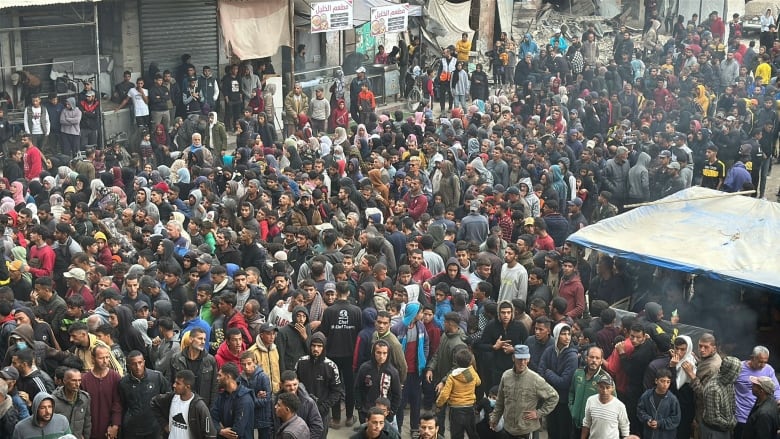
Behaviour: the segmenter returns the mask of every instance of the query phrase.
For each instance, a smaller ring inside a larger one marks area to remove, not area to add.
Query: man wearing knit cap
[[[404,355],[406,359],[408,368],[407,376],[402,388],[402,397],[400,409],[396,412],[399,431],[403,428],[404,410],[408,402],[410,406],[410,428],[413,433],[419,430],[423,372],[426,368],[429,349],[428,337],[422,319],[422,310],[418,301],[406,305],[403,319],[392,327],[391,331],[398,339],[404,348]]]

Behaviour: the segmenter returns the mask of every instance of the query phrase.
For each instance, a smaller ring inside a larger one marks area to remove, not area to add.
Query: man
[[[75,369],[69,369],[64,373],[63,385],[53,391],[52,396],[55,403],[54,408],[55,413],[61,414],[67,418],[72,432],[79,437],[85,439],[90,438],[92,432],[91,409],[91,396],[85,391],[80,389],[82,378],[81,372]]]
[[[718,159],[718,147],[710,142],[705,151],[706,159],[702,169],[701,186],[704,187],[716,190],[720,190],[724,181],[726,173],[726,168],[724,162]]]
[[[217,105],[220,92],[220,88],[216,78],[212,76],[212,70],[210,66],[207,65],[202,67],[202,75],[198,77],[198,87],[201,91],[205,102],[208,105],[209,113],[217,111]]]
[[[436,391],[442,388],[445,380],[449,374],[456,366],[454,358],[457,351],[467,348],[467,337],[460,325],[461,321],[460,314],[453,312],[449,312],[444,317],[444,336],[439,343],[438,348],[434,350],[429,363],[426,368],[424,380],[434,386]],[[440,423],[444,422],[446,414],[446,407],[439,410],[437,419]],[[434,403],[425,394],[424,409],[431,409],[431,407],[426,405]],[[423,390],[428,387],[424,383]]]
[[[388,398],[391,402],[391,407],[388,415],[388,419],[393,419],[401,404],[401,381],[395,367],[389,363],[388,358],[390,348],[387,341],[380,339],[373,343],[371,359],[360,365],[356,377],[356,402],[361,423],[365,421],[371,408],[378,397]]]
[[[37,316],[41,316],[52,328],[59,328],[61,320],[65,317],[67,306],[65,302],[53,289],[53,283],[51,278],[47,277],[42,277],[35,279],[34,289],[30,295],[30,300],[33,306],[33,310]]]
[[[296,412],[298,416],[302,418],[309,428],[312,439],[325,439],[322,419],[316,404],[314,400],[303,386],[299,386],[300,383],[294,371],[289,370],[282,372],[281,379],[280,394],[289,393],[296,395],[300,403],[299,409]]]
[[[316,332],[309,338],[309,355],[302,356],[295,366],[296,373],[302,383],[316,402],[322,422],[323,429],[322,434],[323,439],[327,436],[331,413],[331,409],[338,406],[341,399],[345,394],[340,375],[340,370],[335,362],[325,356],[326,337],[320,332]]]
[[[527,340],[528,334],[524,325],[514,319],[514,308],[510,301],[502,301],[498,306],[498,317],[487,324],[480,340],[476,347],[477,351],[492,354],[491,371],[484,376],[483,381],[488,389],[497,383],[506,370],[511,369],[515,343]]]
[[[480,213],[480,203],[475,200],[470,203],[470,213],[462,220],[457,237],[459,241],[463,240],[481,243],[486,241],[489,231],[489,224],[486,217]]]
[[[50,438],[58,438],[68,434],[72,433],[67,418],[60,414],[54,413],[55,402],[53,397],[47,393],[43,392],[35,397],[32,406],[33,410],[31,416],[19,422],[14,429],[13,439]]]
[[[300,408],[300,399],[293,393],[285,393],[280,394],[274,407],[275,416],[281,421],[276,437],[286,439],[308,439],[310,436],[310,430],[306,423],[301,417],[297,416],[297,413]]]
[[[384,428],[387,424],[385,421],[385,414],[384,410],[378,407],[372,407],[368,413],[368,417],[364,426],[361,426],[357,433],[352,435],[350,439],[400,439],[400,435],[397,430],[390,428]]]
[[[212,303],[217,305],[217,309],[224,319],[224,327],[226,330],[230,328],[235,328],[240,329],[244,343],[248,346],[251,345],[253,341],[249,332],[248,326],[242,314],[236,310],[237,300],[235,293],[227,292],[212,298]]]
[[[597,198],[598,203],[592,214],[591,224],[595,224],[599,221],[616,216],[618,213],[618,209],[616,205],[611,203],[613,196],[610,191],[602,190],[599,194]]]
[[[591,396],[598,394],[598,382],[602,376],[608,375],[606,371],[602,369],[603,361],[603,350],[597,346],[593,346],[587,350],[586,357],[586,366],[577,370],[574,374],[568,397],[568,406],[574,426],[575,431],[573,437],[577,438],[581,437],[582,424],[585,414],[585,409],[586,403]]]
[[[678,374],[684,372],[687,376],[691,387],[695,396],[695,406],[696,410],[695,417],[696,422],[701,424],[705,401],[704,388],[714,376],[716,376],[721,366],[722,360],[720,355],[717,351],[717,344],[714,335],[710,333],[706,333],[699,337],[698,346],[698,357],[695,365],[688,361],[683,361],[679,367],[683,370],[678,370]]]
[[[514,437],[523,437],[528,438],[531,433],[541,428],[541,418],[550,414],[558,403],[558,395],[555,389],[536,373],[528,369],[528,364],[530,357],[528,346],[518,344],[512,348],[514,363],[512,368],[503,372],[500,381],[494,410],[490,415],[489,425],[495,432],[499,420],[503,417],[504,421],[504,431]]]
[[[297,306],[293,311],[293,321],[281,328],[277,337],[277,346],[279,353],[279,367],[282,372],[286,370],[294,370],[295,364],[299,358],[305,355],[308,350],[307,345],[312,332],[309,320],[309,313],[305,306]]]
[[[0,379],[0,401],[0,436],[10,438],[13,434],[14,429],[19,420],[19,411],[13,401],[13,397],[9,392],[9,386],[4,379]],[[30,416],[28,412],[26,416]]]
[[[598,395],[591,396],[586,403],[582,432],[580,438],[585,439],[613,438],[617,437],[622,438],[629,437],[629,422],[625,405],[614,396],[614,382],[608,374],[603,374],[598,381]]]
[[[528,273],[524,266],[519,263],[519,256],[521,252],[517,244],[511,243],[508,244],[504,254],[505,262],[501,269],[501,285],[500,287],[498,301],[511,301],[514,299],[521,299],[525,301],[527,297],[528,281]]]
[[[86,272],[82,268],[74,267],[63,274],[68,289],[65,295],[66,298],[77,295],[82,297],[84,300],[84,309],[90,312],[95,309],[95,300],[93,295],[87,284]],[[40,276],[46,276],[45,274]]]
[[[154,439],[160,435],[162,430],[155,418],[149,402],[154,397],[164,393],[168,390],[169,384],[161,372],[146,368],[143,354],[138,351],[131,351],[127,356],[128,369],[129,373],[123,377],[119,384],[119,391],[124,411],[122,419],[122,435],[138,438]]]
[[[234,363],[227,363],[218,371],[217,375],[220,391],[214,403],[211,407],[211,416],[220,438],[229,439],[254,439],[254,413],[255,399],[249,389],[238,383],[239,369]]]
[[[133,109],[135,118],[135,123],[137,127],[149,128],[150,118],[149,95],[149,91],[144,88],[145,82],[143,78],[138,78],[136,82],[136,87],[129,90],[126,97],[114,111],[118,111],[123,108],[132,100]]]
[[[533,329],[534,334],[529,336],[524,342],[529,348],[531,356],[528,367],[537,373],[542,354],[546,351],[547,348],[553,345],[554,341],[552,337],[552,321],[543,313],[534,319]],[[536,307],[532,302],[531,307],[533,315]]]
[[[780,402],[780,385],[777,384],[777,380],[774,368],[768,364],[770,352],[765,346],[756,346],[753,350],[751,356],[748,360],[741,362],[741,367],[739,375],[735,384],[737,426],[735,427],[734,434],[735,439],[751,437],[743,435],[743,430],[752,410],[757,406],[757,395],[752,391],[756,388],[755,383],[756,379],[768,378],[772,383],[774,390],[769,398]]]
[[[703,405],[702,421],[699,425],[701,438],[726,439],[731,437],[731,433],[736,425],[736,409],[734,385],[740,370],[740,362],[737,358],[728,356],[722,359],[718,372],[705,385],[702,392],[703,397],[702,401]],[[756,437],[754,436],[746,436],[743,431],[743,437]]]
[[[629,330],[628,342],[633,346],[633,352],[629,355],[626,350],[626,342],[620,342],[615,345],[615,350],[620,356],[620,364],[625,373],[628,380],[628,390],[626,394],[623,398],[625,402],[628,415],[631,422],[631,430],[632,434],[641,434],[643,428],[636,415],[636,409],[639,399],[644,391],[643,380],[645,371],[650,363],[655,357],[655,345],[645,331],[645,327],[636,322]]]
[[[95,366],[83,375],[81,389],[87,392],[90,396],[91,430],[87,437],[94,439],[111,438],[117,438],[122,419],[122,409],[120,397],[118,390],[121,377],[118,373],[110,368],[112,354],[110,348],[101,343],[91,350],[92,362]]]
[[[420,435],[420,439],[442,439],[445,437],[439,433],[439,426],[436,417],[430,414],[425,414],[421,416]]]
[[[358,335],[363,328],[363,321],[362,312],[358,306],[350,303],[349,298],[350,294],[349,283],[345,281],[335,283],[336,293],[336,301],[323,312],[320,330],[329,342],[327,346],[328,357],[336,364],[344,387],[344,404],[346,412],[346,422],[354,424],[353,414],[355,407],[355,386],[354,371],[352,367],[353,349],[357,342]],[[341,401],[337,401],[332,406],[331,414],[334,420],[330,423],[332,428],[337,428],[341,420]],[[330,288],[330,284],[325,284],[326,291]],[[323,413],[323,424],[325,418]]]
[[[562,274],[558,291],[558,297],[562,297],[566,299],[567,303],[567,308],[565,314],[572,319],[579,319],[582,315],[585,309],[585,292],[577,268],[577,257],[570,255],[561,257],[561,270]]]
[[[54,390],[55,387],[52,378],[45,372],[39,369],[35,364],[33,350],[29,348],[18,351],[12,356],[12,364],[20,374],[16,384],[16,388],[19,392],[20,397],[25,401],[29,408],[38,393],[48,393]]]
[[[553,345],[547,348],[542,355],[539,365],[538,374],[554,387],[558,393],[559,402],[548,418],[548,430],[550,438],[564,439],[569,438],[572,421],[568,407],[564,403],[568,397],[573,378],[578,365],[578,358],[577,349],[571,343],[572,333],[570,325],[564,323],[556,325],[553,329]]]
[[[96,98],[96,94],[94,90],[89,90],[84,93],[84,98],[78,104],[82,113],[81,126],[81,147],[88,145],[97,145],[99,136],[99,115],[101,111],[100,106],[100,100]]]
[[[309,105],[309,98],[302,90],[302,85],[296,81],[292,90],[284,97],[284,119],[285,131],[288,136],[295,134],[298,128],[300,115],[308,115]],[[357,94],[355,94],[355,99],[357,99]]]
[[[98,339],[94,334],[90,334],[87,324],[80,321],[76,321],[68,328],[68,332],[71,345],[70,351],[78,357],[82,362],[84,366],[82,371],[87,372],[93,368],[95,359],[92,353],[97,346],[106,347],[110,352],[110,347]],[[109,367],[121,376],[124,374],[125,367],[117,360],[113,354],[109,354]]]
[[[195,375],[187,369],[176,373],[172,392],[156,396],[151,401],[152,410],[157,420],[158,424],[163,426],[163,431],[169,434],[171,438],[185,438],[196,439],[207,438],[212,439],[216,438],[216,431],[212,423],[209,408],[201,397],[194,393],[192,389],[195,381]]]
[[[50,116],[45,108],[41,104],[41,98],[35,95],[32,99],[32,105],[24,109],[24,132],[32,135],[32,140],[33,144],[43,146],[50,133],[52,124],[50,120]]]
[[[221,81],[221,91],[224,101],[224,124],[226,128],[231,130],[235,127],[235,123],[240,118],[242,109],[241,84],[238,75],[240,67],[236,64],[231,64],[229,73],[224,76]]]
[[[189,334],[190,344],[171,359],[171,371],[170,376],[176,376],[177,373],[184,370],[190,370],[195,376],[195,382],[192,389],[197,390],[197,394],[203,398],[209,408],[216,399],[217,387],[217,376],[216,372],[218,368],[216,360],[206,349],[207,343],[205,331],[199,327],[193,327]]]
[[[163,75],[157,74],[153,79],[153,85],[150,87],[148,95],[148,103],[151,115],[151,124],[153,128],[162,123],[166,130],[170,129],[171,124],[169,108],[173,107],[173,103],[170,89],[163,84]]]
[[[247,350],[254,354],[257,363],[268,375],[270,380],[273,393],[278,392],[280,384],[279,352],[275,343],[278,330],[276,326],[270,323],[265,323],[260,328],[260,332],[254,344]]]
[[[752,392],[756,399],[755,404],[752,408],[745,424],[741,437],[763,439],[771,439],[775,437],[778,427],[778,409],[774,395],[777,387],[775,382],[772,377],[763,376],[759,377],[749,377],[752,384]]]
[[[36,277],[52,277],[56,258],[54,251],[46,240],[49,236],[48,230],[38,224],[29,229],[29,237],[32,245],[29,250],[29,257],[30,265],[25,264],[24,269]],[[94,303],[90,309],[94,309]],[[36,175],[34,179],[39,178]]]
[[[390,349],[390,356],[388,361],[395,367],[402,382],[405,382],[408,369],[404,355],[404,351],[400,342],[396,336],[390,331],[392,318],[390,314],[386,311],[378,311],[375,322],[375,330],[371,338],[372,345],[380,340],[386,341]],[[372,361],[370,356],[367,361]],[[359,363],[357,366],[360,367]]]

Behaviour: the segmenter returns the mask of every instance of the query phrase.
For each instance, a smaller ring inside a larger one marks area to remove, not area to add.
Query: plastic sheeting
[[[462,3],[452,3],[444,1],[431,1],[428,5],[428,10],[429,16],[435,20],[445,28],[447,32],[445,36],[437,36],[436,39],[440,47],[446,47],[450,45],[454,45],[456,41],[460,39],[463,32],[467,32],[471,38],[474,32],[469,25],[469,17],[471,9],[471,1],[467,1]]]
[[[743,196],[733,195],[694,186],[663,199],[680,201],[676,202],[643,206],[582,229],[568,238],[574,243],[628,259],[750,286],[765,288],[780,292],[780,278],[777,267],[780,256],[780,204]],[[715,198],[695,199],[709,196]]]
[[[260,2],[240,2],[219,0],[219,18],[226,47],[241,60],[269,57],[277,53],[280,46],[292,46],[292,39],[290,31],[289,2],[285,0],[264,0]]]

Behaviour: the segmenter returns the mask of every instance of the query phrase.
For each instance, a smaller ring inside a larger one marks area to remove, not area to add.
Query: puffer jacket
[[[197,389],[193,389],[194,392],[201,396],[210,408],[216,398],[217,390],[217,373],[218,369],[216,359],[204,350],[200,355],[200,369],[193,372],[199,380]],[[177,372],[189,369],[186,355],[187,351],[183,351],[173,357],[171,361],[171,371],[170,376],[175,377]]]
[[[256,342],[247,350],[253,353],[255,359],[258,364],[268,375],[271,382],[271,386],[273,393],[279,392],[280,382],[280,371],[279,352],[276,344],[273,344],[269,347],[267,347],[261,342],[259,335]]]
[[[88,437],[91,435],[92,425],[90,405],[91,401],[90,395],[83,390],[79,390],[75,401],[71,402],[64,393],[63,387],[59,387],[52,392],[52,396],[55,402],[54,407],[54,412],[63,415],[69,420],[71,430],[77,437]]]
[[[455,368],[447,377],[444,385],[436,401],[437,407],[441,407],[445,404],[449,404],[452,407],[472,407],[476,402],[475,388],[481,384],[481,380],[473,365],[466,368]]]

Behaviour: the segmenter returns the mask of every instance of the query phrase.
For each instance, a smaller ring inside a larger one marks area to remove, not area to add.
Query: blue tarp
[[[577,244],[623,258],[754,287],[767,288],[780,293],[780,204],[739,195],[731,195],[699,187],[693,187],[664,198],[664,203],[640,207],[585,228],[570,236],[569,240]]]

